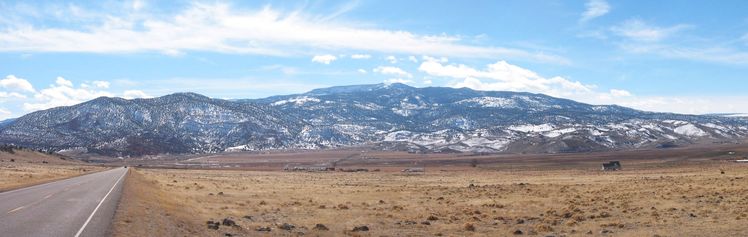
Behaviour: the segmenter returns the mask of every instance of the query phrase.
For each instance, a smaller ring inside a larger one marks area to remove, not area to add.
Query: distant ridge
[[[156,98],[127,100],[120,98],[101,97],[81,104],[38,111],[13,120],[0,122],[0,143],[13,144],[54,151],[73,149],[114,156],[172,153],[200,153],[247,150],[298,149],[320,149],[358,145],[367,145],[384,150],[403,150],[413,152],[526,152],[543,153],[596,151],[654,147],[669,147],[709,141],[730,141],[748,136],[748,119],[713,115],[688,115],[646,112],[613,105],[591,105],[545,95],[520,92],[484,91],[438,87],[417,88],[395,83],[323,88],[300,94],[276,96],[261,99],[227,100],[215,99],[194,93],[177,93]]]

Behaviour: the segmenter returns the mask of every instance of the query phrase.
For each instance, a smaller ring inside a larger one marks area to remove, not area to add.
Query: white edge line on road
[[[26,207],[25,206],[21,206],[21,207],[16,208],[6,213],[7,214],[9,214],[22,209]]]
[[[116,181],[112,187],[108,192],[102,199],[98,204],[91,214],[80,229],[78,231],[75,236],[75,237],[79,237],[81,235],[83,231],[89,223],[99,208],[114,189],[119,183],[122,178],[126,175],[129,170],[129,167],[124,174]]]

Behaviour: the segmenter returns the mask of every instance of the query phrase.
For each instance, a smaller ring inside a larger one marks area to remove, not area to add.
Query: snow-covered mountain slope
[[[112,155],[209,152],[221,151],[227,147],[243,144],[255,149],[284,148],[293,145],[293,136],[299,132],[295,128],[301,127],[297,121],[264,106],[247,103],[238,103],[212,99],[194,93],[180,93],[152,99],[140,99],[130,100],[104,97],[73,106],[56,108],[32,113],[18,119],[0,131],[0,143],[11,143],[26,146],[56,150],[75,148],[85,148],[91,151]]]
[[[82,104],[36,112],[17,119],[0,130],[0,142],[54,150],[76,148],[109,155],[135,155],[165,153],[194,153],[245,150],[285,149],[290,148],[315,149],[367,144],[383,149],[426,152],[567,152],[673,146],[701,141],[738,139],[748,136],[748,120],[733,117],[685,115],[645,112],[618,106],[590,105],[539,94],[508,92],[495,92],[436,87],[416,88],[401,84],[377,84],[323,88],[302,94],[278,96],[261,99],[230,101],[209,98],[191,93],[180,93],[152,99],[99,98]]]

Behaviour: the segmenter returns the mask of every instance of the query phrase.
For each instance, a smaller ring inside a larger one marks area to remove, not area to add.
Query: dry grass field
[[[103,167],[89,166],[82,163],[69,160],[64,160],[57,156],[45,154],[37,152],[22,150],[18,150],[13,153],[4,152],[0,152],[0,191],[9,190],[62,179],[97,171],[105,169]]]
[[[406,236],[707,236],[748,236],[748,165],[719,160],[711,161],[699,159],[693,162],[644,161],[630,168],[624,163],[624,171],[604,172],[592,168],[568,167],[557,169],[514,168],[503,170],[498,166],[475,167],[463,166],[444,169],[427,167],[425,173],[406,174],[395,171],[367,172],[302,172],[168,169],[135,169],[129,174],[114,226],[115,236]],[[653,168],[641,169],[647,164]]]

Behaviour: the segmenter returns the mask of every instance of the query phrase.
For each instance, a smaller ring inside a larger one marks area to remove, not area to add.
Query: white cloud
[[[57,77],[54,85],[47,88],[43,89],[36,93],[31,101],[27,101],[23,105],[24,110],[28,111],[32,111],[46,109],[54,107],[74,105],[83,102],[102,96],[114,96],[110,93],[105,91],[100,91],[81,87],[75,89],[72,82],[61,77]]]
[[[315,62],[325,64],[329,64],[333,61],[337,60],[337,57],[333,55],[329,55],[317,55],[312,58],[312,62]]]
[[[132,9],[137,11],[142,9],[147,5],[145,1],[141,0],[136,0],[132,1]]]
[[[682,24],[664,28],[650,25],[643,21],[638,19],[630,19],[617,26],[613,26],[611,29],[612,32],[631,40],[645,42],[656,42],[667,38],[682,30],[689,28],[690,26]]]
[[[418,61],[417,57],[413,56],[409,56],[408,59],[410,61],[414,63],[418,63]]]
[[[617,89],[611,89],[610,92],[611,95],[615,97],[625,97],[632,96],[632,95],[629,91]]]
[[[127,99],[144,98],[150,98],[153,97],[149,95],[142,91],[138,90],[125,90],[123,94],[123,98]]]
[[[9,75],[4,78],[5,79],[0,79],[0,88],[4,88],[14,90],[26,92],[36,92],[31,83],[24,79],[15,77],[14,75]]]
[[[577,81],[570,81],[564,78],[560,77],[545,78],[532,71],[510,64],[505,61],[500,61],[496,63],[488,65],[485,70],[479,70],[462,64],[454,65],[448,65],[440,63],[436,61],[425,61],[419,66],[418,70],[422,71],[432,76],[449,77],[461,80],[454,83],[450,86],[457,87],[466,87],[479,90],[520,91],[524,91],[548,94],[555,96],[565,96],[582,93],[590,93],[595,86],[591,85],[585,85]]]
[[[659,112],[670,112],[686,114],[730,113],[748,113],[748,97],[744,96],[700,96],[696,97],[682,96],[632,96],[634,97],[616,98],[612,98],[606,102],[609,104],[616,104],[641,110]]]
[[[541,52],[533,52],[512,48],[473,45],[459,36],[441,34],[431,35],[417,34],[401,30],[375,28],[367,23],[342,22],[333,18],[310,15],[300,11],[284,12],[267,7],[257,10],[248,10],[221,3],[212,4],[194,3],[187,8],[175,11],[173,15],[150,15],[146,12],[140,12],[136,15],[116,9],[71,27],[55,25],[30,25],[42,17],[58,17],[61,21],[70,17],[66,15],[54,16],[27,16],[15,21],[0,31],[0,51],[13,52],[73,52],[106,53],[159,52],[171,55],[192,51],[201,51],[240,54],[283,55],[309,55],[308,52],[328,49],[366,51],[399,54],[433,55],[472,58],[510,58],[562,64],[570,63],[566,58]]]
[[[709,47],[705,48],[693,47],[687,47],[659,44],[647,44],[633,43],[631,44],[621,44],[620,47],[629,52],[643,54],[648,53],[671,59],[680,59],[694,61],[712,62],[716,63],[742,65],[748,65],[748,53],[734,48]]]
[[[424,79],[422,83],[427,85],[431,85],[433,83],[432,80],[428,79]]]
[[[398,61],[398,59],[394,56],[388,56],[384,59],[387,61],[392,64],[396,64]]]
[[[384,83],[389,84],[398,83],[407,84],[414,83],[412,82],[414,81],[405,79],[399,78],[392,78],[384,81]]]
[[[92,83],[95,87],[103,89],[106,89],[110,87],[110,82],[104,81],[93,81]]]
[[[0,99],[10,98],[21,99],[27,98],[27,96],[16,92],[6,92],[0,91]]]
[[[412,78],[412,74],[409,73],[400,68],[391,66],[380,66],[375,68],[371,71],[385,75],[395,75],[393,76]]]
[[[364,69],[358,69],[357,71],[362,74],[366,74],[368,72]]]
[[[431,61],[435,62],[444,63],[448,62],[448,58],[444,57],[439,57],[439,58],[423,55],[425,56],[422,56],[423,61]]]
[[[672,38],[677,33],[690,27],[689,25],[680,24],[675,26],[665,27],[651,26],[640,20],[633,19],[611,28],[611,31],[627,39],[617,44],[621,49],[631,53],[642,54],[651,54],[666,58],[727,64],[744,65],[748,65],[748,52],[736,47],[729,47],[735,42],[710,42],[706,43],[702,42],[697,45],[689,45],[681,43],[683,41],[667,41],[668,38]]]
[[[580,21],[585,22],[598,17],[602,16],[606,14],[610,11],[610,6],[606,1],[602,0],[588,0],[586,4],[585,3],[586,10],[582,14]]]
[[[355,54],[351,55],[351,58],[354,59],[367,59],[371,58],[371,55],[367,54]]]
[[[60,86],[71,87],[73,87],[73,85],[72,81],[68,80],[62,77],[57,77],[55,83]]]
[[[12,115],[12,112],[4,108],[0,107],[0,120],[2,120],[10,118],[10,115]]]

